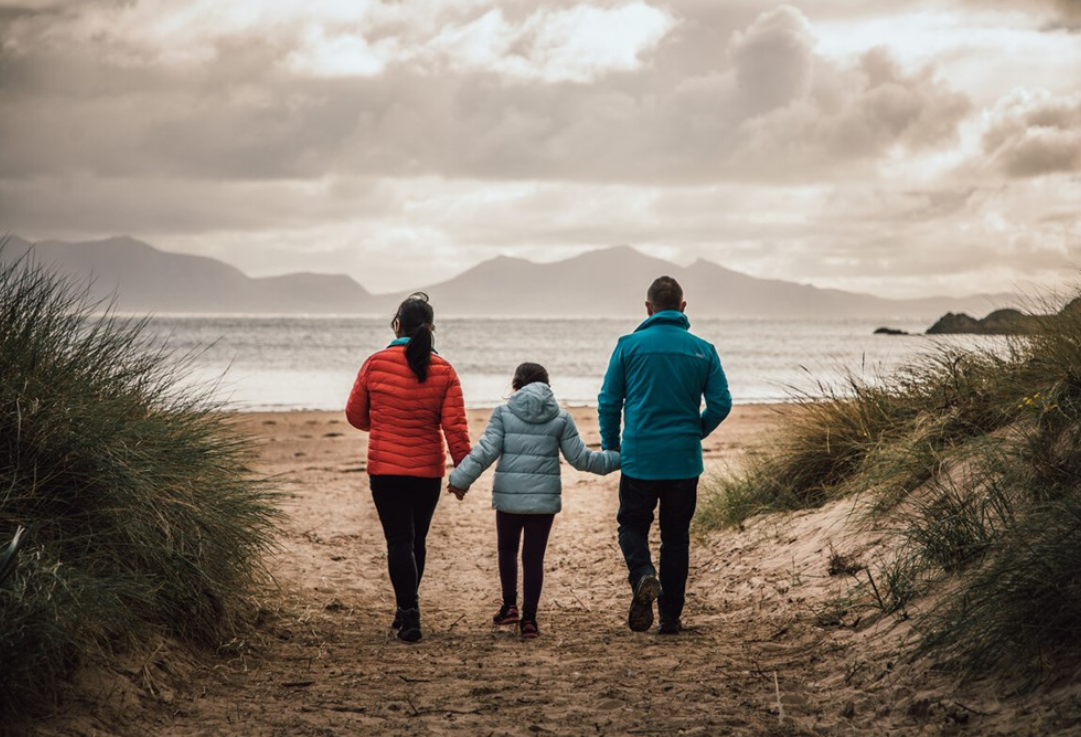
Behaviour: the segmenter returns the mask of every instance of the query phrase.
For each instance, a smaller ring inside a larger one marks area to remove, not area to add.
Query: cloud
[[[960,4],[978,8],[994,9],[1009,12],[1023,11],[1052,14],[1061,20],[1058,25],[1081,20],[1081,0],[960,0]]]
[[[274,3],[242,0],[222,4],[213,0],[122,2],[118,0],[87,0],[74,8],[51,4],[8,10],[12,17],[5,34],[8,52],[27,53],[36,48],[55,53],[70,41],[91,45],[117,66],[139,66],[151,63],[178,69],[217,62],[221,45],[244,37],[292,47],[279,63],[290,72],[307,77],[372,77],[395,65],[420,73],[483,72],[548,82],[589,82],[610,73],[631,71],[642,65],[642,59],[675,23],[667,11],[640,0],[595,4],[587,0],[564,7],[536,7],[524,2],[505,3],[507,11],[487,0],[408,0],[401,2],[314,0],[280,0]]]
[[[371,178],[325,179],[320,180],[210,181],[145,176],[101,178],[85,175],[57,177],[43,176],[20,182],[0,179],[0,198],[3,227],[30,236],[47,232],[63,238],[80,238],[84,233],[164,235],[169,234],[196,235],[217,231],[280,231],[305,227],[314,222],[356,219],[400,218],[405,197],[393,183]]]
[[[687,262],[698,255],[756,274],[894,294],[1009,287],[1009,275],[1045,273],[1081,255],[1081,177],[1077,177],[1077,96],[1059,81],[1072,73],[1069,35],[1040,32],[1051,1],[1036,15],[975,9],[977,0],[954,0],[930,8],[924,0],[904,0],[887,7],[857,0],[826,0],[798,7],[759,0],[722,3],[711,0],[375,0],[185,1],[0,2],[0,224],[29,237],[82,237],[130,232],[164,247],[222,257],[255,274],[304,269],[350,272],[368,286],[407,287],[432,281],[500,251],[534,258],[626,242]],[[1003,94],[1030,78],[1053,86],[1050,93]]]
[[[758,17],[746,31],[738,31],[733,34],[728,52],[734,66],[739,100],[746,114],[752,116],[775,109],[806,97],[810,89],[814,63],[814,38],[810,23],[801,12],[789,6],[782,6]]]
[[[434,283],[499,253],[543,260],[616,244],[628,244],[686,263],[700,256],[745,273],[894,296],[1011,290],[1021,278],[1050,281],[1081,261],[1081,179],[1031,178],[984,186],[945,183],[921,190],[886,178],[816,185],[708,184],[682,187],[561,182],[510,182],[422,177],[239,182],[162,179],[41,179],[32,186],[0,184],[5,229],[29,237],[82,238],[133,232],[161,248],[218,257],[256,275],[308,270],[349,273],[372,290],[387,291]]]
[[[330,36],[322,26],[313,26],[305,30],[300,47],[289,53],[286,63],[291,70],[303,76],[354,77],[367,77],[380,75],[385,71],[388,60],[394,53],[394,44],[388,43],[373,45],[360,33],[341,33]]]
[[[734,159],[740,169],[767,177],[792,178],[800,172],[819,171],[828,166],[845,173],[848,162],[872,161],[901,146],[911,153],[954,143],[957,126],[972,107],[967,97],[937,78],[933,67],[905,71],[886,48],[878,47],[860,56],[854,64],[841,63],[813,53],[811,27],[799,12],[786,6],[760,17],[746,33],[737,34],[732,45],[736,79],[743,80],[736,98],[747,101],[749,116],[738,125],[742,138]]]
[[[1079,23],[1081,23],[1081,0],[1043,0],[1043,5],[1050,5],[1052,9],[1060,19],[1058,24],[1060,28],[1069,30],[1076,33],[1079,28]],[[1041,0],[1035,0],[1037,3]]]
[[[1061,172],[1081,171],[1081,93],[1070,96],[1056,96],[1045,90],[1017,89],[997,102],[993,109],[985,113],[982,146],[990,166],[1012,177],[1030,177]]]
[[[513,79],[536,80],[548,83],[568,82],[587,83],[614,72],[630,72],[642,66],[642,57],[673,27],[674,21],[667,13],[642,1],[606,8],[583,4],[556,10],[540,9],[518,23],[507,21],[501,9],[495,8],[467,24],[449,26],[425,44],[421,53],[404,55],[406,59],[417,58],[425,70],[452,70],[458,72],[496,73]]]
[[[642,2],[605,5],[579,4],[512,14],[479,6],[434,31],[423,21],[415,29],[382,5],[369,5],[370,26],[334,17],[326,2],[314,5],[309,23],[290,30],[271,17],[265,34],[253,34],[257,19],[242,14],[243,3],[221,11],[220,24],[182,51],[149,51],[143,64],[130,63],[139,6],[123,6],[112,36],[103,30],[104,9],[68,34],[86,43],[59,43],[54,25],[16,28],[17,50],[0,76],[9,113],[1,123],[0,173],[11,177],[86,171],[112,176],[167,176],[259,179],[363,175],[530,179],[687,184],[741,179],[795,181],[849,176],[900,147],[918,150],[951,144],[966,98],[937,79],[933,68],[904,69],[883,50],[853,61],[818,54],[811,23],[789,5],[763,13],[727,38],[708,35],[694,16],[678,20]],[[715,63],[685,75],[686,55],[677,51],[681,39],[698,50],[706,37],[716,42]],[[183,24],[181,16],[167,14],[147,20],[152,40]],[[205,27],[208,19],[193,10],[191,25]],[[418,34],[428,40],[422,45],[404,43]]]

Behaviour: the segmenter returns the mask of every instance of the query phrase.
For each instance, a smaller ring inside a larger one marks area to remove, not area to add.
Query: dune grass
[[[707,479],[702,519],[708,525],[735,526],[754,514],[818,507],[830,500],[875,489],[885,504],[898,500],[933,476],[940,453],[970,438],[986,434],[1008,423],[1015,415],[996,382],[1004,367],[1016,358],[1017,346],[1010,346],[1005,357],[992,351],[966,352],[949,346],[892,375],[868,379],[849,372],[839,386],[819,385],[815,391],[793,395],[779,418],[780,433],[771,437],[769,453],[750,456],[741,473]]]
[[[1000,669],[1029,676],[1034,682],[1044,675],[1057,673],[1064,664],[1074,671],[1081,646],[1081,498],[1072,493],[1050,503],[1037,505],[1015,520],[989,545],[983,565],[973,568],[958,596],[944,602],[927,615],[920,653],[941,655],[959,664],[968,676],[979,676]]]
[[[88,656],[137,645],[163,632],[196,645],[212,646],[230,637],[240,625],[240,616],[264,575],[259,558],[271,545],[276,515],[271,487],[248,467],[252,446],[207,397],[177,389],[184,362],[147,337],[146,321],[96,315],[85,289],[26,259],[0,261],[0,548],[22,526],[28,529],[28,542],[0,587],[0,718],[22,711],[53,695],[59,682]]]
[[[1033,335],[1009,339],[998,346],[964,351],[945,346],[893,375],[866,380],[851,375],[839,390],[823,389],[823,397],[796,396],[768,450],[752,456],[740,471],[707,481],[699,525],[734,526],[758,513],[816,507],[834,499],[863,494],[878,517],[886,515],[900,537],[895,557],[875,571],[866,571],[859,587],[885,614],[900,611],[913,599],[948,580],[952,594],[925,610],[917,625],[924,634],[920,652],[934,653],[971,675],[1020,667],[1044,676],[1081,653],[1081,309],[1066,309],[1053,319],[1044,320]]]

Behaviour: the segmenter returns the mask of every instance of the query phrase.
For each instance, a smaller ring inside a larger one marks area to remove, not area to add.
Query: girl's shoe
[[[418,608],[402,610],[400,615],[401,625],[396,637],[403,642],[414,643],[420,641],[422,637],[420,622],[420,613]]]
[[[520,634],[523,639],[534,639],[539,637],[539,630],[535,619],[522,618],[519,624]]]
[[[497,614],[493,616],[493,623],[497,625],[506,625],[520,622],[520,614],[515,604],[503,604],[501,608]]]
[[[665,635],[676,635],[683,631],[680,619],[670,620],[662,619],[658,629],[658,634]]]

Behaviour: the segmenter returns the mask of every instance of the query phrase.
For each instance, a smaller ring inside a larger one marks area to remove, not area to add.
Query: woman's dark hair
[[[398,333],[410,339],[405,350],[407,362],[419,381],[423,383],[427,377],[433,349],[434,310],[429,303],[429,296],[423,292],[415,292],[405,299],[399,307],[394,319],[398,324]]]
[[[534,363],[523,363],[516,368],[512,383],[512,387],[516,391],[529,384],[538,382],[546,384],[550,384],[548,372],[542,365]]]

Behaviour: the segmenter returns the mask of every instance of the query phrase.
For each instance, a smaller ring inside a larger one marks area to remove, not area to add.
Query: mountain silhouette
[[[686,268],[642,253],[627,245],[591,251],[562,261],[543,263],[502,256],[487,260],[450,279],[424,287],[440,315],[527,316],[619,316],[641,312],[647,287],[657,275],[668,274],[683,284],[690,314],[706,316],[933,316],[948,312],[984,312],[1016,301],[1012,295],[1002,294],[899,300],[746,275],[701,258]],[[24,256],[32,246],[32,258],[80,281],[89,280],[91,298],[104,301],[115,299],[117,309],[130,312],[183,313],[322,314],[392,314],[399,302],[413,290],[389,294],[373,294],[349,276],[299,273],[256,279],[217,259],[162,251],[129,236],[82,242],[46,241],[35,244],[10,236],[0,258],[7,261]]]
[[[749,276],[700,258],[686,268],[642,253],[626,245],[593,251],[555,263],[535,263],[527,260],[500,256],[482,263],[453,278],[425,288],[442,314],[483,315],[619,316],[641,309],[650,283],[662,273],[676,278],[684,288],[689,313],[707,316],[927,316],[941,314],[945,306],[971,305],[980,310],[1015,301],[1013,295],[1004,294],[898,300]]]
[[[374,310],[372,294],[348,276],[300,273],[264,278],[250,278],[234,267],[212,258],[165,252],[130,237],[114,237],[96,241],[71,243],[55,241],[34,243],[31,258],[74,279],[89,282],[89,295],[95,301],[107,302],[115,297],[117,308],[123,311],[166,313],[348,313]],[[21,238],[9,238],[1,258],[8,260],[24,256],[32,245]]]

